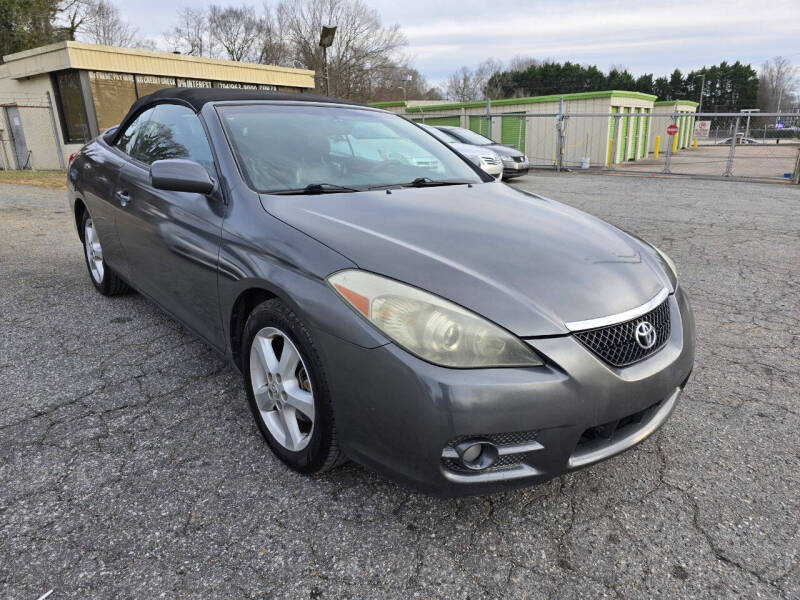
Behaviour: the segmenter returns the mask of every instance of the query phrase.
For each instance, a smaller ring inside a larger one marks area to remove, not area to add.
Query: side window
[[[137,133],[148,121],[152,115],[154,110],[151,108],[140,114],[126,129],[118,139],[115,145],[123,152],[131,156],[136,139]]]
[[[188,107],[171,104],[160,104],[154,108],[154,114],[138,134],[132,156],[147,164],[163,159],[182,158],[198,162],[212,172],[214,168],[211,150],[201,123],[196,114]]]

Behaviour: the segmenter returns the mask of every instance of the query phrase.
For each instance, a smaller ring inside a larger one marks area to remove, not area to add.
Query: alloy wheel
[[[314,424],[314,402],[313,391],[307,367],[294,343],[283,331],[273,327],[266,327],[257,332],[253,340],[250,352],[250,382],[261,419],[275,440],[286,449],[295,452],[302,450],[307,446],[312,436]]]
[[[103,253],[99,238],[95,229],[91,218],[88,218],[85,223],[84,232],[84,243],[87,260],[92,278],[98,284],[102,283],[104,275]]]

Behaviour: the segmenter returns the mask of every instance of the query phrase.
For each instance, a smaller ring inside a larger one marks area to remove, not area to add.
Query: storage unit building
[[[406,105],[404,113],[409,118],[429,124],[456,124],[488,136],[497,142],[516,147],[526,153],[532,165],[551,166],[557,162],[558,140],[556,125],[559,108],[559,99],[563,99],[563,111],[568,117],[564,123],[562,150],[564,166],[579,166],[583,158],[588,158],[591,165],[598,166],[643,158],[649,143],[650,129],[646,116],[653,110],[655,96],[636,92],[611,90],[605,91],[495,100],[491,101],[491,120],[486,117],[487,105],[486,101],[456,103],[428,104],[424,106]],[[587,113],[598,114],[621,114],[618,129],[613,118],[580,116]],[[615,156],[610,156],[610,144],[616,137]]]
[[[5,56],[0,67],[0,169],[64,169],[67,157],[100,132],[120,122],[135,99],[165,87],[232,87],[299,92],[314,89],[314,72],[308,70],[96,45],[69,41],[65,41]]]
[[[692,144],[695,116],[698,106],[697,102],[686,100],[670,100],[654,102],[654,115],[651,120],[651,126],[652,132],[648,152],[653,153],[655,149],[656,137],[660,136],[659,145],[660,143],[659,154],[666,153],[671,142],[670,137],[667,133],[667,127],[673,123],[673,114],[677,112],[677,117],[674,121],[678,128],[676,151],[688,147]]]

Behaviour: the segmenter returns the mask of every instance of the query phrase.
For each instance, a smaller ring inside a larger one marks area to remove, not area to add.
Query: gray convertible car
[[[68,171],[68,197],[93,287],[108,296],[136,290],[153,301],[229,359],[242,374],[251,412],[270,449],[291,468],[306,474],[328,470],[348,458],[422,490],[443,495],[475,494],[531,485],[611,457],[646,439],[669,418],[692,371],[695,347],[693,314],[671,259],[655,247],[575,208],[498,183],[452,148],[409,121],[391,113],[322,97],[245,90],[172,88],[139,99],[121,124],[88,144],[71,161]]]

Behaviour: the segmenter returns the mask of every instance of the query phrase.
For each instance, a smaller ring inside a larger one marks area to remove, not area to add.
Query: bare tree
[[[765,112],[775,112],[790,105],[794,100],[796,91],[800,85],[800,80],[797,67],[793,66],[788,59],[778,56],[762,64],[759,76],[759,105]]]
[[[210,33],[207,15],[207,11],[203,9],[181,8],[178,12],[178,21],[171,31],[165,34],[168,43],[172,50],[189,55],[210,57],[215,55],[215,45]]]
[[[108,0],[93,0],[87,5],[80,30],[83,38],[90,42],[103,45],[125,47],[140,47],[148,44],[139,39],[137,29],[122,19],[118,8]]]
[[[212,40],[220,46],[229,60],[240,61],[247,59],[252,59],[256,42],[265,25],[256,14],[252,6],[230,7],[223,8],[217,5],[210,5],[208,13],[208,27]]]
[[[397,52],[407,43],[397,24],[386,28],[381,24],[377,11],[369,7],[361,0],[286,0],[277,6],[277,14],[283,25],[290,54],[293,58],[291,66],[302,66],[316,71],[318,75],[317,88],[325,88],[321,85],[327,72],[324,68],[322,52],[318,45],[322,25],[338,27],[332,47],[328,49],[328,71],[331,95],[362,100],[372,98],[374,82],[397,65]]]
[[[476,100],[480,99],[480,86],[474,72],[468,66],[462,66],[449,76],[445,84],[446,97],[450,100],[458,101],[462,102]]]
[[[459,101],[468,101],[481,100],[492,96],[494,91],[488,88],[488,84],[492,75],[502,70],[502,63],[495,59],[490,58],[479,65],[474,71],[468,67],[463,66],[450,75],[445,85],[445,89],[448,99]]]
[[[260,27],[255,43],[258,63],[287,66],[294,66],[292,53],[285,33],[286,29],[284,21],[285,15],[282,11],[272,11],[269,6],[264,5],[264,14],[260,21]]]
[[[517,55],[509,61],[507,69],[509,71],[525,71],[531,66],[536,66],[543,62],[533,57],[522,55]]]

